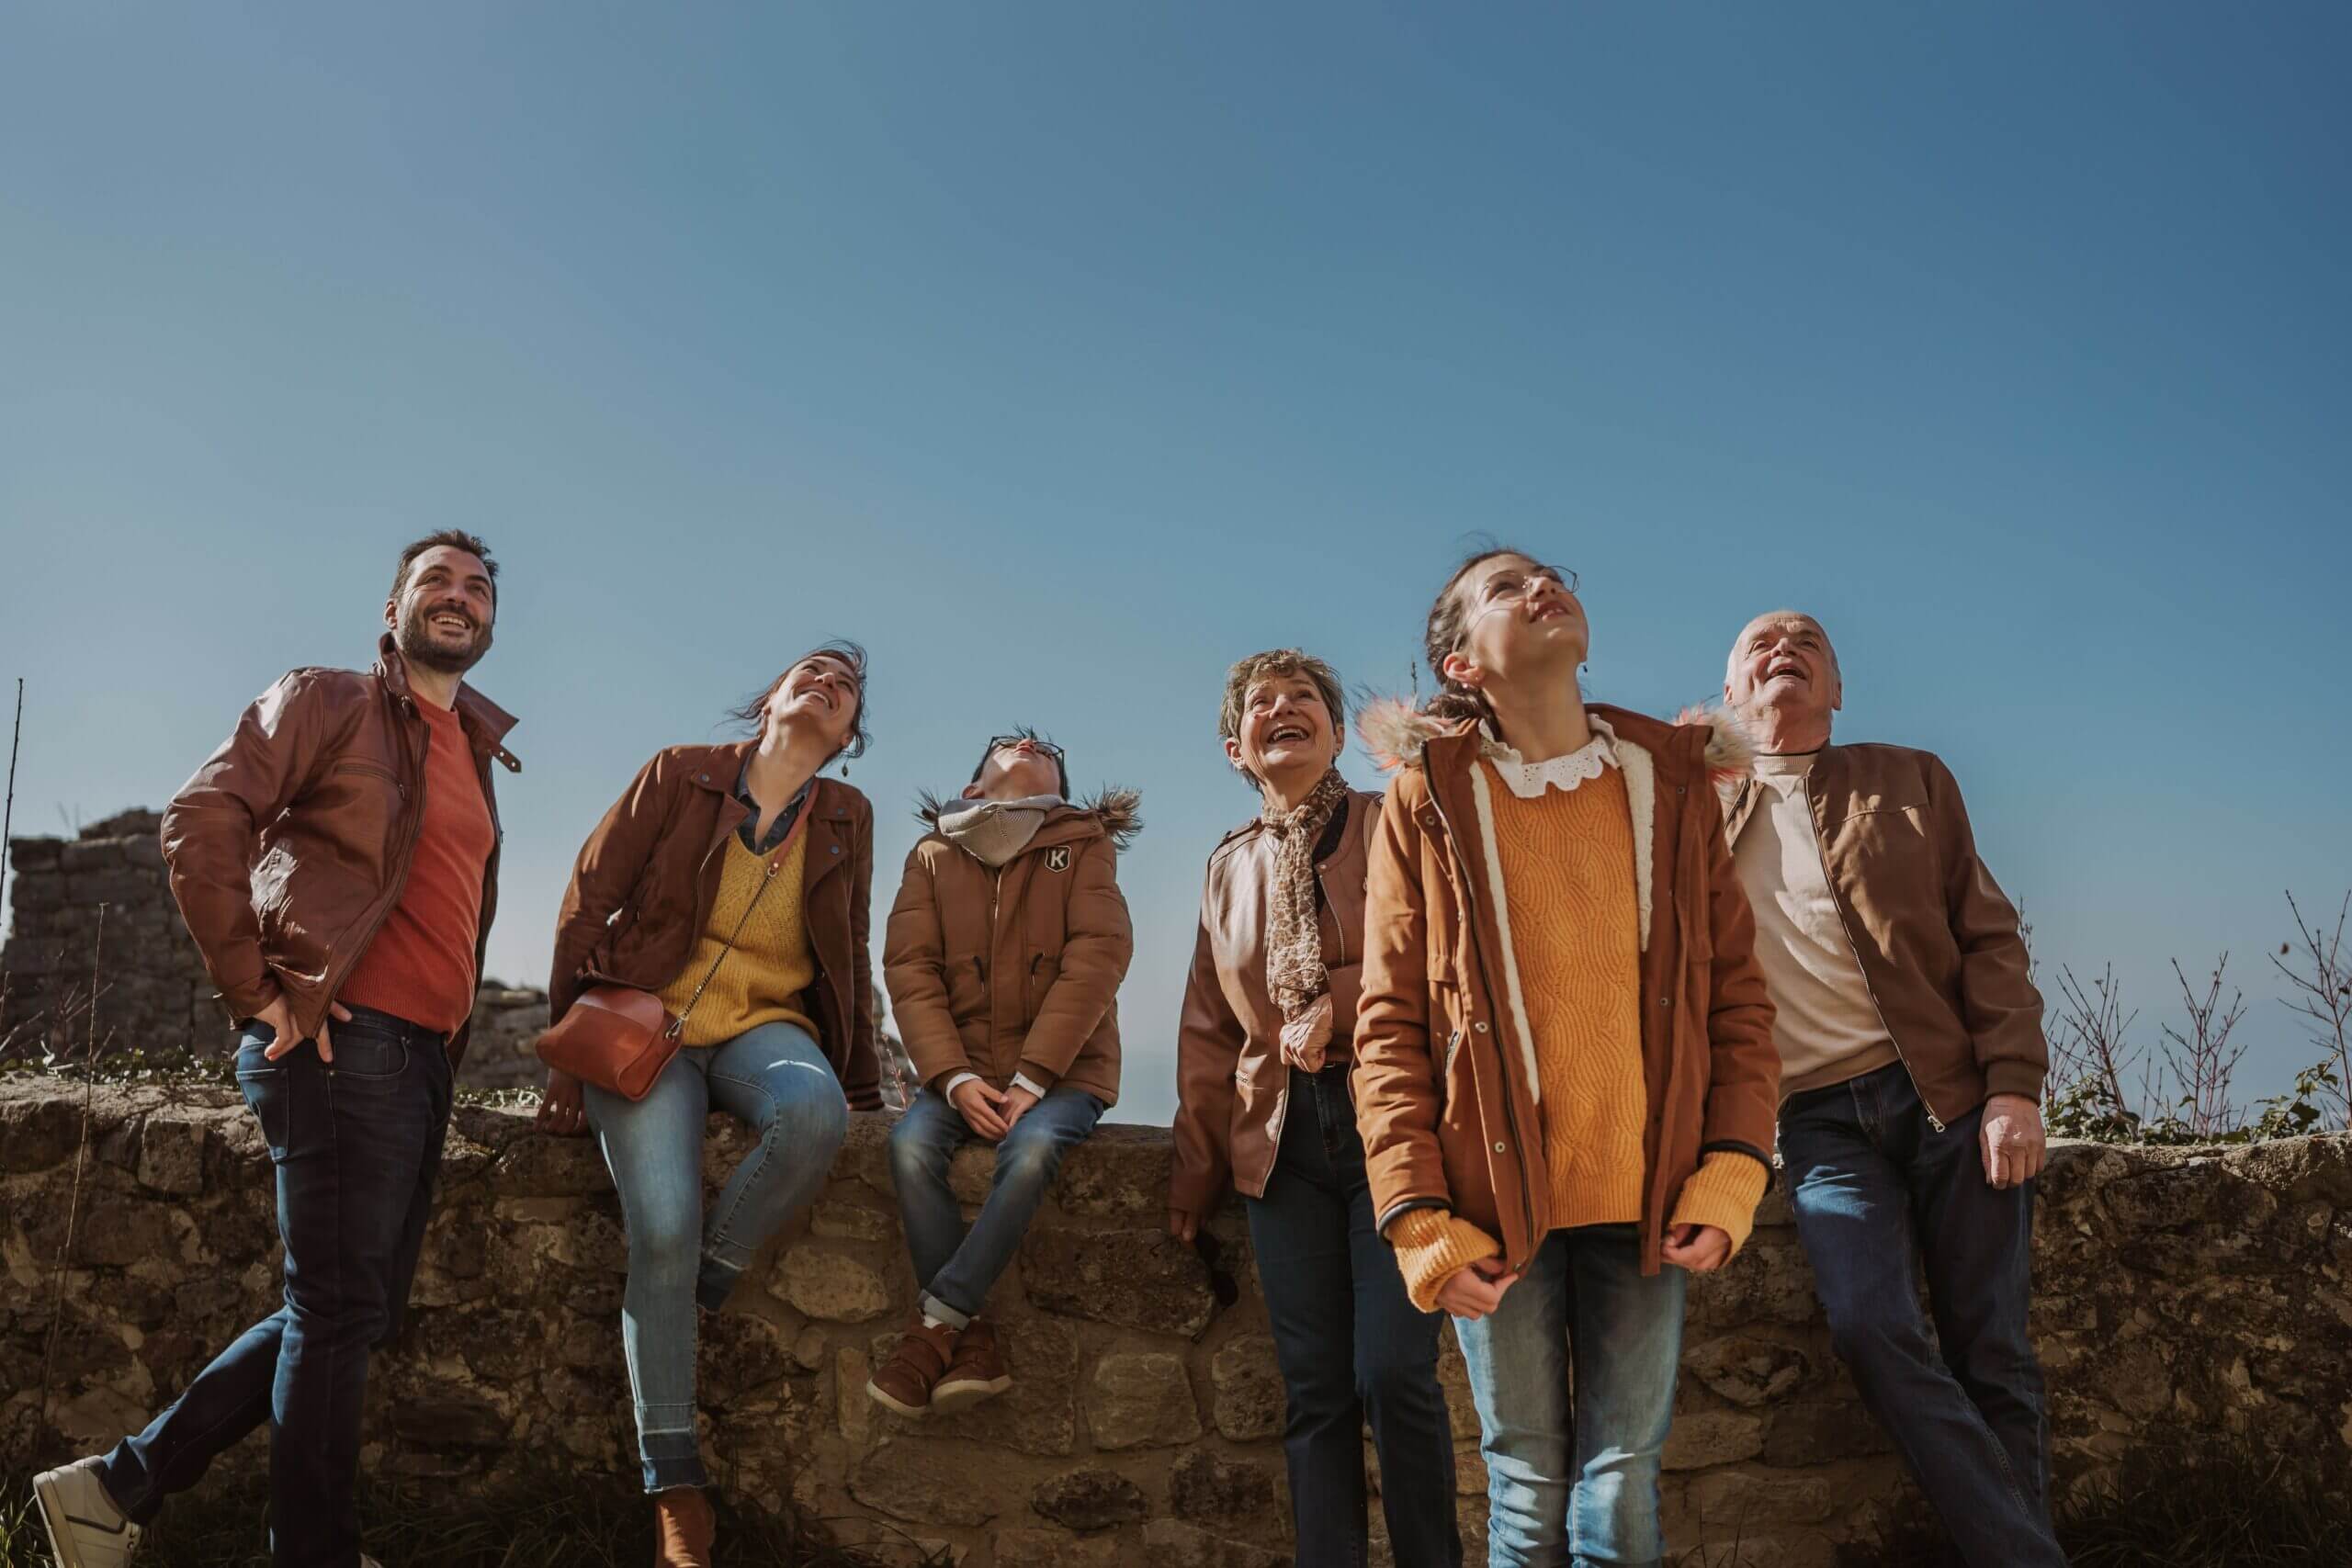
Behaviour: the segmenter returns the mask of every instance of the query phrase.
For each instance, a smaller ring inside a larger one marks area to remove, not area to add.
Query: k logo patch
[[[1056,847],[1048,850],[1045,861],[1046,868],[1052,872],[1060,872],[1068,869],[1070,860],[1070,852],[1069,847]]]

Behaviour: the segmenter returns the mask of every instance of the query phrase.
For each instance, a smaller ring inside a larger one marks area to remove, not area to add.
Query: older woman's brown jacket
[[[1412,1207],[1445,1207],[1499,1239],[1510,1268],[1523,1269],[1552,1226],[1533,1053],[1522,1016],[1510,1006],[1497,904],[1501,871],[1476,778],[1482,737],[1386,704],[1367,714],[1363,728],[1374,750],[1406,765],[1390,784],[1369,858],[1363,989],[1356,1023],[1354,1088],[1377,1224]],[[1728,725],[1669,725],[1617,707],[1592,706],[1595,730],[1612,736],[1634,819],[1641,941],[1642,1050],[1647,1095],[1642,1269],[1655,1274],[1666,1220],[1680,1189],[1710,1150],[1734,1149],[1769,1166],[1774,1134],[1778,1063],[1764,979],[1753,954],[1754,919],[1730,856],[1711,772],[1746,767],[1747,748]]]
[[[1277,841],[1259,820],[1228,833],[1210,857],[1204,885],[1196,946],[1182,1007],[1178,1044],[1178,1089],[1170,1207],[1199,1215],[1213,1211],[1229,1185],[1250,1197],[1262,1197],[1272,1173],[1286,1111],[1290,1073],[1278,1050],[1283,1015],[1265,981],[1266,941]],[[1334,1011],[1329,1060],[1346,1062],[1351,1048],[1363,949],[1366,851],[1381,810],[1380,795],[1351,791],[1339,844],[1315,869],[1323,895],[1318,920]]]
[[[561,1019],[582,987],[605,981],[657,991],[677,976],[707,921],[718,891],[725,843],[749,812],[733,793],[752,740],[726,745],[676,746],[655,754],[606,814],[581,850],[559,913],[549,994],[551,1021]],[[803,897],[807,929],[820,975],[807,994],[820,1042],[854,1110],[881,1109],[868,933],[872,861],[872,809],[865,795],[842,782],[820,778],[810,784]]]

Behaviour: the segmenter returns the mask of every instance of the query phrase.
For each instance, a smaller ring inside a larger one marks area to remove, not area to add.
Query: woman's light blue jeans
[[[716,1311],[764,1242],[820,1190],[847,1133],[848,1111],[842,1086],[815,1039],[795,1023],[777,1021],[758,1026],[720,1045],[680,1050],[643,1100],[634,1102],[590,1085],[585,1105],[619,1193],[628,1244],[628,1274],[623,1306],[623,1333],[647,1492],[707,1484],[695,1432],[696,1303]],[[704,1145],[708,1114],[717,1110],[755,1127],[760,1141],[729,1177],[707,1218],[703,1213]]]

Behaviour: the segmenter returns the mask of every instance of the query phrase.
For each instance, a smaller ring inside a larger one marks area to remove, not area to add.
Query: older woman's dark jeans
[[[1276,1164],[1264,1198],[1246,1200],[1251,1238],[1288,1400],[1284,1439],[1299,1568],[1357,1568],[1367,1560],[1368,1508],[1362,1433],[1368,1419],[1382,1476],[1382,1500],[1397,1568],[1457,1568],[1463,1559],[1455,1516],[1453,1452],[1448,1414],[1436,1377],[1441,1315],[1413,1309],[1392,1250],[1374,1229],[1364,1163],[1343,1066],[1315,1076],[1294,1070]]]

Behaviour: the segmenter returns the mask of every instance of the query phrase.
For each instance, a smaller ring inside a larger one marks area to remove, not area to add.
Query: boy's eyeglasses
[[[1026,744],[1041,756],[1058,761],[1064,754],[1064,749],[1057,743],[1033,737],[1016,735],[995,736],[990,740],[989,750],[991,756],[999,750]]]

